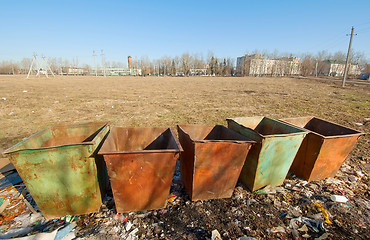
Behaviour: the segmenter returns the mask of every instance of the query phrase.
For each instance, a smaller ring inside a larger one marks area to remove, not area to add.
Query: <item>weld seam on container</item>
[[[102,147],[99,152],[104,158],[107,168],[117,212],[121,213],[126,212],[156,209],[165,207],[169,193],[177,159],[182,149],[173,131],[169,128],[127,128],[113,127]]]
[[[309,181],[318,181],[330,177],[334,177],[343,163],[355,146],[360,136],[365,134],[347,127],[312,116],[308,116],[306,117],[288,118],[280,119],[283,121],[294,126],[304,129],[308,132],[292,164],[290,171],[299,177]]]
[[[289,169],[307,131],[304,130],[278,120],[273,119],[261,116],[255,117],[243,117],[227,119],[228,127],[233,130],[252,139],[258,143],[254,144],[249,152],[240,176],[240,181],[252,191],[255,191],[268,185],[275,186],[281,185],[286,177]]]
[[[102,200],[102,196],[104,189],[100,190],[100,185],[104,180],[104,176],[99,174],[105,171],[100,169],[101,166],[96,158],[96,151],[109,130],[109,123],[85,123],[87,124],[63,125],[59,125],[47,128],[35,134],[6,150],[4,154],[9,157],[36,203],[46,219],[59,218],[66,215],[76,215],[94,212],[98,211],[101,205]]]
[[[194,125],[177,125],[179,135],[179,139],[184,151],[180,156],[180,164],[182,179],[192,201],[200,200],[204,200],[220,198],[229,198],[231,197],[245,160],[247,154],[251,146],[255,142],[250,139],[235,132],[221,125],[212,126]]]

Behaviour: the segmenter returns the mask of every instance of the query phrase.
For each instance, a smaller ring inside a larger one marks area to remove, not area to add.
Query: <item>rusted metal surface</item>
[[[357,131],[331,122],[310,116],[308,117],[286,118],[281,120],[309,131],[302,144],[294,160],[290,170],[292,172],[298,176],[308,181],[316,181],[335,176],[336,173],[342,164],[355,146],[358,139],[363,133]]]
[[[228,127],[258,142],[253,146],[249,152],[240,176],[240,181],[251,190],[254,191],[259,189],[268,185],[275,186],[281,185],[285,178],[304,137],[308,133],[304,130],[280,121],[265,117],[242,117],[238,118],[227,119]]]
[[[187,125],[178,126],[179,139],[184,151],[180,157],[181,175],[187,191],[193,201],[221,198],[230,198],[233,192],[248,152],[251,146],[255,142],[250,139],[235,132],[221,125],[211,126]]]
[[[96,151],[105,136],[109,130],[107,123],[86,123],[88,124],[70,125],[60,125],[47,128],[35,134],[5,151],[4,153],[9,157],[45,218],[49,219],[61,217],[67,215],[75,215],[88,213],[98,211],[101,205],[101,192],[99,186],[98,171],[95,157]]]
[[[113,127],[99,152],[103,156],[107,166],[109,176],[117,212],[127,212],[163,208],[166,203],[175,169],[176,162],[179,154],[182,149],[177,139],[171,129],[167,128],[125,128]]]

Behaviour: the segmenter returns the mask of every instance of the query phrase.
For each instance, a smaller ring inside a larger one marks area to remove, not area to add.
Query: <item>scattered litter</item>
[[[331,200],[335,202],[345,203],[349,200],[344,196],[336,195],[332,195],[331,198]]]
[[[329,219],[329,215],[327,211],[324,207],[320,206],[322,205],[316,202],[314,205],[317,207],[320,212],[321,210],[325,219],[325,222],[329,224],[331,224],[331,221]]]
[[[255,192],[255,193],[260,194],[275,194],[276,192],[276,188],[272,186],[269,185],[264,188],[256,191]]]
[[[363,123],[354,122],[355,125],[359,126],[363,126]]]
[[[128,232],[131,228],[133,225],[129,220],[128,222],[126,222],[125,226],[125,230]]]
[[[364,177],[366,175],[364,174],[360,171],[356,171],[356,175],[360,177]]]
[[[285,228],[281,226],[277,226],[279,227],[275,227],[268,229],[267,230],[268,233],[276,233],[278,232],[285,233]]]
[[[176,195],[172,195],[174,196],[170,196],[168,199],[168,202],[172,203],[173,202],[176,200],[177,196]]]
[[[308,230],[307,226],[305,225],[302,226],[302,227],[298,229],[299,231],[303,232],[307,232]]]
[[[4,97],[0,98],[5,101],[7,99]]]
[[[23,93],[27,93],[29,91],[27,90],[23,90]]]
[[[257,239],[253,237],[243,236],[236,239],[239,240],[257,240]]]
[[[211,240],[222,240],[220,233],[219,234],[218,230],[213,230],[212,233]]]
[[[14,114],[14,112],[10,112],[9,114],[10,116]]]

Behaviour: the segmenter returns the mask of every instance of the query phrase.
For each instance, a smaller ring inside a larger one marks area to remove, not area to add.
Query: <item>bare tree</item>
[[[343,62],[346,61],[346,54],[340,51],[337,51],[337,53],[336,51],[332,57],[332,59],[339,62]]]
[[[313,73],[315,69],[316,61],[312,55],[308,53],[307,53],[303,55],[301,62],[301,73],[303,76],[307,76],[313,74]]]
[[[189,76],[190,70],[190,64],[191,64],[190,60],[190,56],[188,52],[187,52],[183,54],[182,53],[181,59],[182,69],[185,75],[188,76]]]

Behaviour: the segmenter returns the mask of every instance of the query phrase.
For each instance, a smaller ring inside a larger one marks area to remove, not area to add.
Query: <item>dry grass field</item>
[[[167,77],[75,77],[37,78],[25,79],[25,76],[0,76],[0,152],[47,126],[63,123],[78,123],[96,121],[110,121],[112,125],[128,127],[145,126],[169,126],[175,128],[176,124],[225,124],[228,117],[264,115],[277,119],[281,118],[313,115],[368,133],[362,137],[334,180],[329,179],[304,185],[303,181],[291,176],[286,179],[284,191],[276,194],[263,195],[252,193],[239,185],[235,190],[233,198],[191,202],[180,182],[173,180],[170,195],[177,194],[177,201],[163,209],[134,214],[124,214],[123,218],[133,223],[138,233],[139,239],[210,239],[211,233],[216,228],[225,239],[235,239],[241,236],[251,236],[260,239],[286,239],[291,238],[289,218],[280,217],[283,213],[290,215],[297,211],[299,215],[308,216],[322,212],[313,205],[317,201],[324,203],[330,214],[331,224],[325,223],[326,235],[330,239],[369,239],[369,202],[368,179],[370,168],[370,120],[370,86],[349,84],[344,88],[337,82],[287,78]],[[124,223],[114,220],[116,214],[112,200],[104,200],[108,210],[94,214],[77,217],[77,236],[81,239],[125,239]],[[330,199],[330,195],[338,193],[338,189],[351,200],[345,204],[334,203]],[[283,232],[269,233],[271,228],[284,225]],[[310,239],[321,236],[325,238],[321,229],[319,234],[309,230]]]
[[[337,83],[288,78],[248,78],[214,77],[191,77],[187,78],[177,77],[80,77],[32,78],[28,79],[22,76],[0,76],[0,148],[1,152],[26,137],[48,126],[63,123],[77,123],[93,121],[109,121],[116,126],[172,126],[182,123],[211,124],[226,124],[225,118],[229,117],[262,115],[277,118],[313,115],[339,123],[368,133],[370,123],[359,126],[354,123],[363,123],[364,118],[370,118],[370,86],[348,86],[344,89]],[[365,157],[369,152],[369,137],[361,138],[360,147],[356,147],[356,153],[360,150]]]

